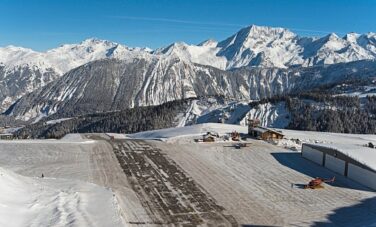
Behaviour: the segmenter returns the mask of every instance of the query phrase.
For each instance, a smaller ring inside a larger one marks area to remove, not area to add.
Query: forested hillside
[[[335,96],[327,94],[315,93],[303,93],[291,96],[278,96],[249,104],[253,107],[256,107],[260,104],[270,103],[275,104],[281,102],[285,102],[286,107],[290,114],[290,122],[287,128],[299,130],[320,131],[347,133],[376,133],[376,96],[368,96],[364,98],[345,96]]]
[[[158,129],[172,127],[177,125],[178,115],[184,113],[191,103],[190,99],[182,100],[168,102],[159,106],[137,107],[121,111],[105,113],[98,113],[76,117],[56,123],[49,123],[48,118],[34,124],[29,125],[22,129],[16,132],[16,136],[19,138],[60,138],[69,133],[97,133],[102,132],[125,133],[132,133],[142,131]]]

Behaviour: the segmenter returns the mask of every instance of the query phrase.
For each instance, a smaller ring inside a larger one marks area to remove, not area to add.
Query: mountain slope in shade
[[[142,106],[157,105],[169,101],[202,96],[224,96],[236,100],[242,100],[247,101],[292,92],[307,90],[324,85],[341,83],[346,80],[375,77],[376,62],[365,61],[337,64],[329,66],[306,67],[288,69],[274,68],[245,68],[229,71],[220,70],[216,68],[189,63],[176,58],[169,58],[155,57],[149,60],[138,59],[131,62],[122,60],[110,59],[96,61],[77,68],[48,85],[22,97],[7,113],[14,116],[18,119],[25,120],[34,119],[42,115],[48,115],[59,112],[65,116],[71,116],[96,112],[113,111],[136,106]]]
[[[43,71],[36,66],[30,67],[25,65],[23,66],[16,66],[10,70],[4,66],[0,66],[0,113],[4,111],[18,99],[24,95],[37,89],[44,86],[50,82],[56,79],[60,76],[52,69],[47,69]]]

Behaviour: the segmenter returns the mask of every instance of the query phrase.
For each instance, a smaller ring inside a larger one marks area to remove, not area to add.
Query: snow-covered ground
[[[282,129],[274,128],[279,131],[280,131],[285,135],[284,139],[279,141],[277,145],[286,146],[295,146],[300,149],[302,143],[314,143],[337,144],[344,144],[362,146],[371,142],[376,145],[376,135],[368,134],[355,134],[333,133],[327,132],[303,131]],[[127,135],[117,136],[126,138],[125,137],[137,139],[144,139],[167,140],[167,141],[174,140],[178,138],[187,138],[186,141],[194,141],[188,138],[201,136],[207,132],[216,132],[222,135],[229,133],[235,130],[241,133],[248,134],[248,127],[239,125],[215,123],[205,123],[203,124],[199,124],[183,127],[163,129],[136,133]]]
[[[295,149],[300,150],[302,142],[303,143],[330,144],[338,144],[347,145],[364,146],[370,142],[376,145],[376,135],[368,134],[354,134],[336,133],[324,132],[308,131],[304,131],[281,129],[279,129],[285,136],[283,140],[278,141],[278,145],[287,147],[287,148],[291,147],[295,147]]]
[[[292,130],[280,129],[275,129],[282,132],[285,136],[283,139],[269,142],[278,146],[296,151],[300,151],[303,143],[307,143],[322,144],[326,146],[329,146],[346,151],[349,156],[354,156],[358,160],[360,159],[362,163],[372,163],[372,167],[376,169],[376,163],[374,159],[376,158],[376,150],[364,147],[369,143],[376,144],[376,135],[366,134],[350,134],[336,133]],[[236,131],[245,134],[249,133],[247,126],[243,126],[227,124],[211,123],[206,123],[204,124],[199,124],[190,126],[157,130],[137,133],[125,136],[122,138],[148,139],[159,140],[171,142],[188,143],[192,143],[194,139],[200,137],[208,132],[216,132],[221,136]],[[368,158],[373,159],[368,161],[364,155],[359,155],[362,152],[368,154]]]
[[[133,215],[130,211],[128,217],[123,215],[124,200],[130,201],[134,199],[131,192],[126,194],[130,195],[126,199],[123,195],[127,190],[127,183],[123,181],[121,169],[117,170],[117,161],[107,149],[106,145],[100,142],[82,138],[77,134],[71,134],[60,140],[28,140],[0,141],[0,226],[124,226],[124,220]],[[137,206],[131,206],[132,202],[127,202],[129,208],[137,211]],[[116,183],[121,184],[122,190],[120,190]],[[44,178],[40,178],[43,173]]]
[[[118,214],[118,207],[117,202],[111,190],[92,184],[70,179],[40,178],[26,177],[0,167],[0,226],[98,226],[122,226],[121,220]]]
[[[374,226],[376,222],[376,193],[342,176],[336,174],[327,169],[301,157],[299,153],[286,150],[258,140],[252,140],[250,145],[246,148],[236,149],[229,144],[215,143],[195,143],[187,144],[167,143],[156,141],[148,142],[161,150],[174,161],[199,184],[231,215],[236,219],[239,225],[284,226],[309,226],[322,225],[345,226]],[[301,187],[317,176],[327,178],[336,176],[336,181],[333,185],[325,184],[323,190],[305,190]]]
[[[217,132],[221,136],[236,131],[247,134],[247,127],[227,124],[209,123],[189,126],[165,129],[129,134],[69,134],[61,140],[34,140],[0,141],[0,226],[38,226],[120,226],[151,226],[163,224],[163,217],[169,217],[173,220],[180,215],[197,215],[205,221],[205,217],[199,209],[209,209],[191,197],[197,191],[188,191],[193,184],[198,185],[199,193],[208,202],[212,202],[222,209],[209,208],[212,215],[220,215],[223,221],[229,220],[240,225],[255,225],[300,226],[333,224],[339,226],[376,226],[376,193],[368,188],[301,157],[300,153],[285,149],[259,140],[247,139],[248,146],[240,149],[235,149],[233,144],[223,141],[216,143],[195,143],[193,138],[199,138],[207,132]],[[301,141],[358,146],[371,142],[376,143],[375,135],[362,135],[282,130],[286,137],[285,141]],[[303,190],[301,186],[316,176],[328,178],[336,175],[336,182],[332,184],[324,184],[323,190]],[[155,197],[149,197],[152,190],[140,191],[138,184],[153,187],[153,182],[167,187],[156,187]],[[195,207],[194,213],[180,213],[175,204],[182,208]],[[181,178],[170,175],[178,170],[188,182],[173,181]],[[171,210],[159,216],[161,204],[152,198],[162,198],[163,210]],[[122,169],[116,155],[124,155],[123,164],[128,168]],[[178,199],[176,203],[172,204],[165,202],[172,196]],[[127,167],[127,160],[132,162],[134,166]],[[130,175],[124,174],[129,170],[136,171]],[[181,187],[182,191],[177,190],[174,186]],[[43,172],[45,178],[39,178]]]
[[[199,124],[189,126],[181,127],[171,128],[156,130],[141,132],[127,135],[128,138],[138,139],[155,140],[160,140],[169,142],[190,143],[194,142],[193,138],[202,138],[202,136],[208,132],[215,132],[222,136],[230,133],[234,131],[245,134],[248,132],[248,128],[243,126],[229,124],[209,123]]]

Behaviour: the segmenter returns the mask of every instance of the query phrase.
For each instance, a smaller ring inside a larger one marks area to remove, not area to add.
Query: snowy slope
[[[221,56],[217,56],[217,54],[220,50],[220,48],[216,47],[217,42],[213,41],[207,41],[199,45],[189,45],[183,42],[178,42],[172,44],[166,48],[156,50],[154,53],[158,55],[170,56],[177,57],[183,60],[188,61],[199,64],[212,66],[221,69],[226,69],[227,61],[225,57]]]
[[[256,119],[260,120],[261,127],[262,126],[266,127],[279,128],[284,128],[289,125],[290,119],[290,114],[288,110],[286,109],[285,102],[280,102],[275,105],[270,103],[262,104],[261,104],[256,107],[251,109],[243,120],[244,124],[248,118],[252,119]]]
[[[113,193],[109,190],[95,185],[74,180],[38,178],[25,177],[14,173],[1,167],[0,170],[0,225],[5,227],[8,226],[122,226],[121,220],[118,214],[116,201],[114,200]]]
[[[18,119],[25,120],[34,119],[42,115],[50,115],[59,111],[67,113],[63,117],[76,113],[86,114],[96,112],[113,111],[136,106],[158,105],[170,101],[194,97],[222,96],[229,100],[248,102],[249,101],[302,90],[306,91],[329,83],[337,84],[349,79],[372,79],[376,70],[376,63],[371,61],[363,61],[305,68],[305,67],[287,69],[273,68],[246,68],[226,71],[211,67],[199,65],[184,61],[179,58],[175,58],[164,56],[155,56],[149,59],[136,59],[131,62],[125,60],[107,59],[91,62],[73,70],[44,87],[22,97],[15,105],[8,109],[7,115],[12,115]],[[228,123],[237,123],[232,120]]]
[[[228,61],[228,65],[227,68],[236,68],[248,65],[255,66],[278,67],[286,67],[286,65],[292,65],[301,63],[302,59],[299,55],[302,51],[303,47],[299,45],[299,39],[297,35],[286,29],[258,26],[253,25],[242,29],[234,35],[217,44],[221,49],[218,55],[221,56],[225,56]]]
[[[179,127],[195,124],[208,123],[216,123],[221,122],[229,124],[240,124],[246,114],[250,108],[247,102],[237,101],[232,99],[228,99],[219,97],[212,97],[208,98],[201,98],[197,100],[193,100],[190,108],[186,112],[180,122],[178,126]]]

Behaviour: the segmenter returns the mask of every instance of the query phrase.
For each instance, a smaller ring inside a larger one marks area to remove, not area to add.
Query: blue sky
[[[198,43],[210,37],[220,41],[242,28],[251,24],[270,26],[286,27],[300,35],[309,36],[321,36],[331,32],[341,35],[352,31],[362,33],[371,31],[376,32],[376,0],[359,0],[355,1],[339,0],[267,0],[261,1],[245,0],[120,0],[7,0],[0,0],[0,46],[13,45],[26,47],[38,50],[53,48],[65,43],[76,43],[91,37],[110,40],[130,46],[147,46],[153,48],[165,46],[175,41],[184,41],[188,43]]]

